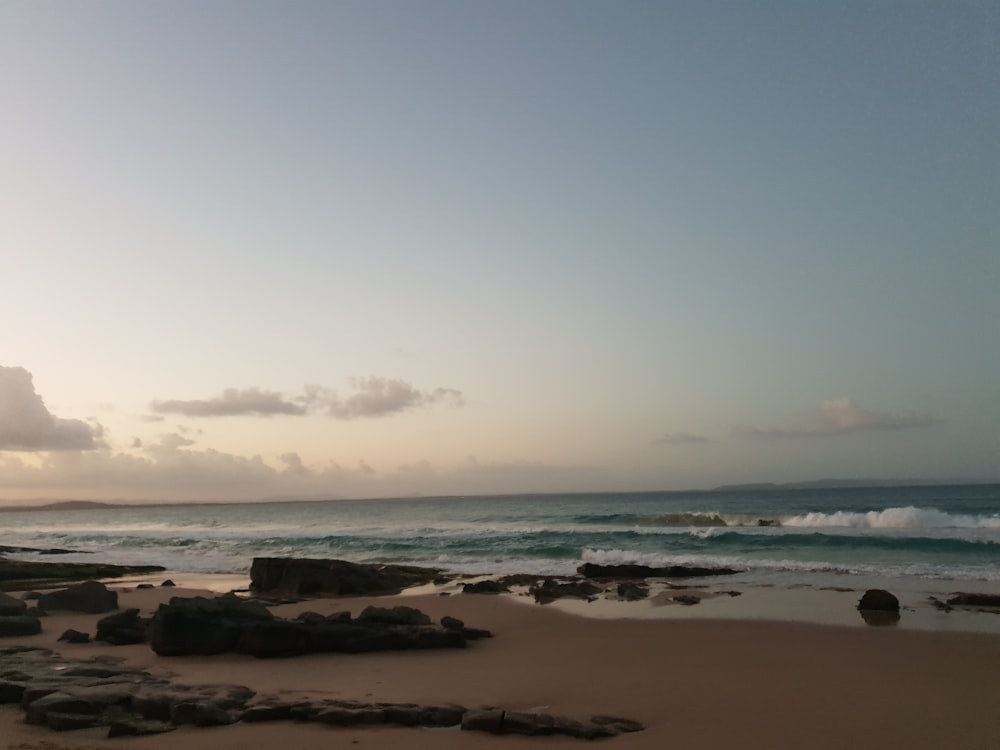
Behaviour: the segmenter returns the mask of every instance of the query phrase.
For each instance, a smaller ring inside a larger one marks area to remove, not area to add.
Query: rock
[[[95,716],[99,711],[94,704],[84,699],[58,690],[33,700],[25,708],[25,723],[40,725],[45,724],[47,715],[51,712]]]
[[[176,585],[171,579],[167,579],[160,583],[161,588],[162,587],[175,587]]]
[[[492,594],[509,593],[510,589],[506,584],[493,580],[484,580],[479,582],[463,584],[462,593],[467,594]]]
[[[231,594],[213,598],[195,597],[191,598],[173,597],[168,604],[161,605],[154,615],[147,631],[151,647],[159,655],[163,656],[216,654],[234,650],[246,626],[252,623],[272,620],[273,616],[265,607],[255,602],[246,602]]]
[[[538,735],[548,735],[554,733],[555,723],[554,718],[550,715],[507,711],[504,715],[501,731],[505,734],[519,734],[531,736]]]
[[[444,706],[429,706],[422,709],[420,715],[420,725],[430,727],[444,727],[459,726],[466,711],[464,707],[457,705],[446,705]]]
[[[687,606],[692,606],[701,603],[701,598],[695,595],[681,594],[671,596],[670,601]]]
[[[144,720],[129,717],[117,720],[110,723],[107,736],[111,738],[122,736],[143,736],[163,733],[175,730],[176,726],[167,722],[151,720]]]
[[[596,715],[590,719],[595,724],[615,727],[619,732],[626,733],[636,732],[644,730],[644,725],[636,721],[614,716]]]
[[[498,709],[491,709],[487,710],[482,710],[468,711],[463,715],[461,723],[461,729],[468,731],[481,731],[496,734],[500,734],[502,730],[504,715],[505,711]]]
[[[17,616],[0,616],[0,637],[32,635],[41,633],[41,621],[36,617],[25,615]]]
[[[90,634],[70,628],[63,632],[57,640],[73,644],[90,643]]]
[[[24,683],[19,681],[15,681],[8,678],[0,679],[0,704],[20,703],[26,687]]]
[[[45,594],[39,599],[39,606],[48,611],[64,610],[94,614],[108,612],[118,608],[117,593],[111,591],[103,584],[96,581],[86,581],[61,590]]]
[[[16,599],[0,591],[0,616],[19,616],[25,613],[27,606],[23,600]]]
[[[647,578],[651,577],[662,578],[701,577],[736,574],[742,571],[729,568],[719,567],[706,567],[679,565],[663,567],[654,567],[636,564],[608,565],[602,565],[590,563],[585,563],[577,568],[578,573],[587,578]]]
[[[99,717],[93,715],[72,713],[59,711],[50,711],[45,716],[44,723],[48,728],[57,731],[68,731],[94,727],[100,725]]]
[[[891,612],[899,612],[900,607],[898,599],[894,595],[887,591],[880,589],[869,589],[863,595],[857,606],[859,610]]]
[[[446,629],[461,629],[465,627],[465,623],[459,619],[446,615],[441,618],[440,625]]]
[[[416,726],[421,723],[422,713],[422,709],[415,704],[391,704],[382,707],[385,712],[386,723],[396,724],[402,726]]]
[[[624,582],[617,585],[617,592],[620,597],[627,601],[635,601],[647,598],[649,595],[649,586],[637,584],[633,582]]]
[[[393,625],[409,625],[416,626],[427,625],[431,623],[430,617],[416,609],[404,606],[397,606],[390,609],[369,606],[362,611],[357,620],[362,623],[372,622]]]
[[[393,594],[407,587],[430,582],[439,572],[433,569],[390,565],[363,565],[340,560],[284,558],[254,558],[251,568],[251,590],[257,593],[297,596],[319,594],[344,595]]]
[[[968,593],[957,593],[946,599],[946,604],[952,606],[964,606],[977,607],[1000,608],[1000,595],[996,594]]]
[[[244,627],[234,648],[237,653],[252,655],[259,658],[288,657],[308,653],[311,649],[312,640],[309,624],[291,621],[262,621],[252,623]]]
[[[144,590],[151,589],[155,588],[153,584],[149,583],[141,583],[136,586],[136,590]]]
[[[548,577],[540,585],[532,586],[529,590],[537,602],[544,603],[560,598],[577,598],[592,601],[602,589],[587,581],[574,581],[559,583]]]
[[[354,708],[334,706],[318,713],[315,720],[328,724],[339,726],[353,726],[365,724],[369,725],[385,723],[386,715],[383,709],[371,707]]]
[[[140,617],[138,609],[131,608],[102,618],[97,622],[95,640],[106,642],[112,645],[127,645],[145,642],[146,633],[150,623],[149,619]]]

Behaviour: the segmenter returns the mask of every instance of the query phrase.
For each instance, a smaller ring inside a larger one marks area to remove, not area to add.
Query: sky
[[[79,498],[126,502],[669,490],[827,478],[1000,480],[1000,4],[993,2],[521,1],[55,1],[0,1],[0,503]]]

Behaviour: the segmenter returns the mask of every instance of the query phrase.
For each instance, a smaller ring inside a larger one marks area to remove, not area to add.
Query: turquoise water
[[[571,574],[581,562],[722,565],[743,569],[745,579],[808,582],[832,576],[1000,583],[1000,484],[967,486],[552,495],[192,506],[130,507],[66,511],[9,512],[0,514],[0,544],[65,548],[96,554],[108,562],[158,564],[172,570],[208,573],[244,573],[255,556],[335,557],[361,562],[394,562],[436,566],[451,572],[482,574],[521,572]],[[87,559],[92,555],[74,555],[62,559]]]

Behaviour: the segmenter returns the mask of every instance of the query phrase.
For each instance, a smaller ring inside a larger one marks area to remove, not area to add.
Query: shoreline
[[[241,684],[260,692],[354,700],[460,704],[472,708],[492,706],[578,717],[607,713],[641,720],[646,730],[601,741],[622,748],[684,747],[693,750],[741,746],[754,750],[810,747],[824,749],[903,747],[926,750],[948,747],[987,747],[996,742],[995,710],[1000,694],[994,675],[1000,670],[1000,636],[988,634],[751,620],[581,617],[552,606],[524,606],[519,596],[470,595],[422,591],[391,596],[319,598],[273,606],[274,615],[287,618],[308,610],[329,614],[347,609],[356,614],[368,605],[417,607],[436,620],[448,614],[495,635],[459,650],[313,655],[265,660],[234,654],[200,657],[159,657],[146,645],[65,644],[55,641],[65,627],[92,632],[99,615],[56,614],[45,618],[43,634],[3,639],[3,645],[36,645],[73,657],[108,657],[188,684]],[[70,748],[154,750],[184,746],[194,750],[298,748],[308,750],[357,744],[386,748],[491,748],[580,747],[582,741],[563,737],[514,737],[455,731],[390,728],[354,729],[282,722],[199,729],[185,727],[165,735],[109,740],[97,729],[59,733],[21,723],[19,711],[0,709],[0,734],[12,749]],[[172,596],[212,595],[207,588],[134,589],[134,582],[113,581],[108,587],[120,592],[120,605],[148,613]]]

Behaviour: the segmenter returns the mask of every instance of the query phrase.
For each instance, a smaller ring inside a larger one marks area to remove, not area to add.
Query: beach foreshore
[[[644,731],[596,741],[620,748],[935,748],[997,748],[1000,735],[1000,634],[741,619],[694,619],[692,606],[680,617],[581,616],[553,606],[538,606],[524,597],[475,595],[426,590],[389,597],[320,598],[272,607],[275,616],[290,617],[309,610],[325,614],[348,610],[356,615],[368,605],[417,607],[436,621],[447,614],[495,634],[461,649],[351,654],[323,654],[264,660],[233,654],[198,657],[159,657],[145,644],[113,647],[100,643],[70,645],[56,640],[67,627],[92,633],[99,615],[57,614],[45,618],[41,635],[5,638],[0,645],[38,645],[77,658],[109,656],[185,684],[240,684],[262,693],[299,697],[492,707],[586,719],[595,714],[621,715],[644,723]],[[498,736],[455,729],[384,728],[338,728],[312,723],[277,722],[210,728],[188,728],[150,737],[106,739],[106,730],[88,729],[58,733],[24,724],[21,710],[8,706],[0,708],[0,747],[33,750],[61,748],[115,748],[133,750],[182,747],[203,748],[315,749],[356,745],[383,748],[494,748],[578,746],[587,741],[565,737]],[[210,595],[236,587],[237,578],[188,580],[178,575],[179,588],[135,589],[136,581],[110,581],[122,608],[137,607],[147,614],[172,596]],[[839,593],[849,607],[848,592],[824,592],[832,602]]]

